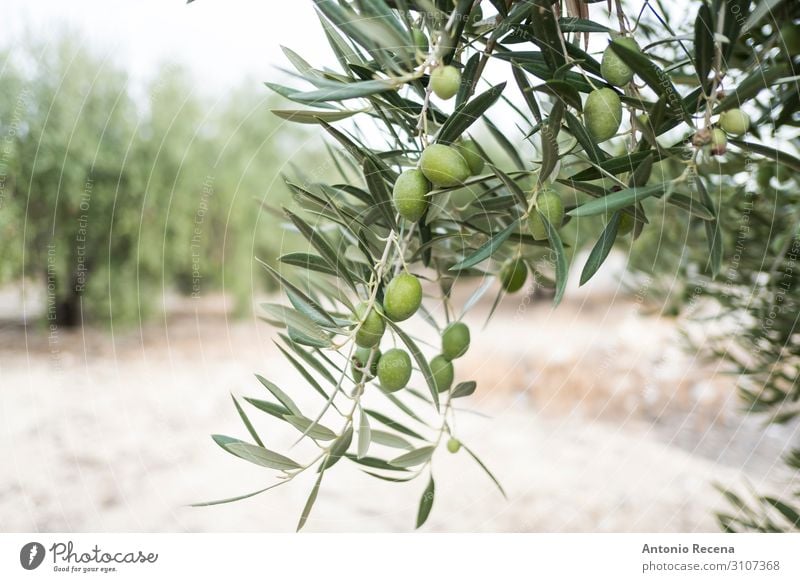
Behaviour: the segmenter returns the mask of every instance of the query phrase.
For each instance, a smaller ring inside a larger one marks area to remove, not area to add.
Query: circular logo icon
[[[27,570],[32,570],[41,565],[45,557],[45,549],[43,545],[37,542],[29,542],[23,546],[20,552],[20,562],[23,568]]]

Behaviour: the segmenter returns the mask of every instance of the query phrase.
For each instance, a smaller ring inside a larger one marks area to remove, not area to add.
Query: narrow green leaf
[[[711,12],[709,5],[704,1],[699,6],[695,22],[694,36],[695,58],[695,68],[699,81],[705,92],[707,92],[711,82],[710,75],[715,48],[714,47],[714,34],[716,30],[716,24]]]
[[[361,465],[376,469],[386,470],[398,472],[406,472],[407,469],[395,466],[390,464],[385,460],[373,457],[367,457],[359,458],[355,455],[347,453],[344,456],[351,461]]]
[[[619,224],[621,216],[620,212],[615,212],[606,226],[597,242],[592,249],[580,277],[580,284],[581,286],[591,279],[607,257],[616,239]]]
[[[721,226],[716,218],[717,214],[716,207],[713,200],[706,189],[702,179],[699,175],[695,175],[695,183],[699,193],[703,205],[714,214],[715,218],[704,222],[707,240],[709,248],[709,256],[708,263],[714,278],[718,275],[722,267],[723,253],[723,246]]]
[[[264,445],[260,438],[243,409],[236,399],[233,394],[230,394],[236,409],[240,417],[248,431],[258,445],[263,447]]]
[[[451,398],[455,398],[466,397],[472,395],[475,391],[478,384],[474,381],[460,382],[451,393]]]
[[[310,514],[317,497],[324,472],[320,472],[311,491],[302,511],[296,530],[299,532],[304,526]]]
[[[357,456],[359,459],[364,457],[367,455],[372,438],[370,425],[369,422],[368,417],[363,410],[361,412],[360,410],[357,452]]]
[[[330,429],[318,423],[314,423],[311,419],[300,415],[287,415],[283,418],[290,424],[313,439],[318,440],[329,441],[335,439],[337,435]]]
[[[550,0],[532,0],[532,6],[530,21],[533,31],[533,36],[542,50],[545,61],[550,71],[554,72],[566,62],[562,46],[563,39],[559,30],[557,18]]]
[[[263,386],[287,409],[293,414],[297,415],[301,415],[300,410],[289,396],[276,385],[258,374],[255,374],[256,377]]]
[[[414,447],[410,442],[397,435],[384,431],[375,429],[371,429],[371,441],[377,444],[394,448],[405,449],[410,449]]]
[[[433,455],[435,448],[432,446],[425,446],[405,453],[389,461],[389,464],[395,466],[403,468],[409,468],[417,466],[427,462]]]
[[[436,139],[437,143],[446,144],[450,144],[454,142],[498,100],[507,84],[504,82],[494,86],[457,108],[448,118],[439,131]]]
[[[509,237],[517,227],[520,220],[516,219],[508,226],[501,231],[495,234],[486,242],[473,253],[458,263],[449,268],[450,271],[456,271],[469,268],[485,260],[493,255]]]
[[[289,481],[280,481],[262,489],[249,493],[225,499],[190,504],[190,507],[205,507],[230,503],[246,499],[275,488],[288,482]]]
[[[392,321],[388,319],[386,321],[411,352],[417,364],[425,379],[431,394],[436,410],[439,411],[439,398],[438,391],[433,381],[433,375],[428,362],[423,353],[412,339],[402,328]],[[408,436],[416,436],[414,433]]]
[[[291,414],[291,411],[287,409],[282,405],[263,400],[247,397],[243,399],[260,410],[269,414],[274,417],[283,421],[286,414]]]
[[[503,496],[503,497],[507,499],[507,496],[502,486],[498,480],[493,474],[475,453],[462,442],[462,447],[476,462],[490,478],[494,483],[497,487]]]
[[[279,257],[279,261],[286,264],[302,268],[309,271],[319,272],[328,275],[337,276],[336,269],[329,265],[322,257],[313,254],[298,252],[288,253]]]
[[[252,463],[269,468],[281,470],[289,470],[301,468],[301,465],[289,458],[265,448],[247,443],[241,442],[236,442],[225,445],[226,450],[239,457]]]
[[[268,314],[271,321],[294,330],[305,336],[325,345],[331,345],[330,337],[310,318],[297,310],[278,304],[262,303],[261,308]]]
[[[379,422],[391,428],[408,436],[422,440],[425,440],[421,435],[406,427],[400,423],[379,412],[369,409],[364,409],[365,413]]]
[[[611,49],[658,95],[664,98],[669,108],[678,108],[680,113],[688,124],[692,125],[693,121],[670,77],[659,67],[652,62],[645,54],[624,45],[615,40],[610,43]]]
[[[327,470],[338,462],[346,453],[351,444],[353,436],[353,427],[351,425],[341,434],[331,446],[328,455],[320,466],[320,472]]]
[[[420,500],[417,517],[416,526],[417,529],[425,523],[431,511],[433,505],[435,494],[435,484],[432,474]]]
[[[556,289],[554,299],[554,304],[558,305],[563,297],[566,287],[569,269],[566,254],[561,240],[556,227],[550,224],[545,216],[539,213],[547,232],[548,240],[550,247],[555,255]]]
[[[589,201],[567,212],[567,214],[576,217],[584,217],[605,214],[630,206],[646,198],[663,193],[669,185],[667,182],[649,186],[629,188],[610,193],[603,197]]]
[[[365,110],[327,111],[300,110],[271,109],[271,113],[283,119],[297,123],[306,124],[319,124],[321,120],[328,122],[334,122],[351,117],[356,114],[364,112]]]

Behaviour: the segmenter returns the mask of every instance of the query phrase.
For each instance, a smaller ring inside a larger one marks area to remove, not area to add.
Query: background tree
[[[0,282],[18,281],[22,276],[41,281],[47,289],[47,318],[64,326],[112,319],[116,323],[140,321],[160,309],[164,295],[176,290],[196,296],[224,288],[230,294],[239,313],[249,311],[254,290],[263,289],[264,280],[242,276],[222,278],[224,272],[241,274],[250,271],[253,255],[274,256],[283,236],[271,228],[260,228],[259,209],[268,188],[275,182],[282,163],[279,151],[299,131],[285,131],[280,140],[267,139],[279,121],[268,113],[268,99],[240,90],[214,99],[197,91],[198,84],[178,65],[168,65],[138,93],[122,69],[73,42],[65,33],[50,45],[28,46],[4,56],[0,87],[0,128],[3,138],[0,230],[3,236]],[[273,188],[273,196],[287,198],[288,192]]]
[[[275,112],[284,119],[321,125],[339,148],[331,157],[342,169],[339,181],[290,184],[301,210],[286,210],[286,216],[314,250],[280,257],[285,265],[307,271],[299,281],[266,267],[283,288],[289,304],[264,304],[265,317],[286,330],[280,336],[286,356],[325,403],[314,414],[301,411],[289,393],[259,376],[271,399],[247,398],[248,403],[303,434],[313,452],[302,462],[267,448],[241,405],[234,401],[253,442],[216,435],[215,442],[235,456],[278,471],[278,480],[264,489],[220,503],[252,496],[314,469],[317,477],[297,527],[304,526],[325,475],[344,457],[372,476],[392,481],[425,480],[416,523],[425,523],[434,502],[433,454],[445,439],[450,452],[464,451],[495,479],[478,457],[453,434],[453,400],[470,395],[477,385],[459,375],[457,358],[470,338],[457,321],[489,286],[484,284],[463,306],[452,304],[452,287],[465,281],[499,276],[502,294],[520,290],[532,270],[537,281],[552,287],[556,304],[563,297],[570,264],[586,233],[595,233],[580,282],[590,280],[615,245],[672,224],[686,232],[681,248],[689,247],[697,268],[713,280],[724,272],[729,197],[740,177],[721,161],[745,156],[758,165],[774,161],[794,168],[798,162],[793,148],[775,147],[783,127],[796,123],[797,95],[790,45],[768,14],[794,24],[798,7],[791,2],[697,1],[690,4],[694,20],[673,26],[659,3],[632,4],[627,14],[620,5],[542,0],[314,1],[340,69],[317,69],[289,49],[285,54],[297,72],[299,88],[270,84],[271,88],[302,108]],[[404,321],[418,312],[442,337],[442,347],[427,345],[410,335]],[[504,150],[510,163],[501,165],[467,134],[481,123]],[[369,403],[387,399],[404,422],[380,413]],[[525,139],[521,146],[508,139],[508,128],[516,125]],[[348,130],[334,124],[351,117],[359,121]],[[771,220],[770,228],[792,229],[791,223]],[[797,232],[782,230],[780,248]],[[376,122],[381,134],[364,127],[368,117]],[[791,325],[777,339],[795,336]]]

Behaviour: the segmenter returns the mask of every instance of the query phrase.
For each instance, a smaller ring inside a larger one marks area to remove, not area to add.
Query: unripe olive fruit
[[[633,230],[635,223],[635,219],[631,215],[626,213],[622,213],[619,220],[617,232],[618,236],[624,236],[628,234]]]
[[[357,314],[361,322],[360,326],[356,332],[355,339],[356,344],[361,347],[368,348],[378,345],[385,330],[385,321],[376,307],[368,308],[368,303],[362,303],[357,308]]]
[[[415,314],[421,304],[422,298],[422,288],[418,279],[413,275],[406,273],[401,273],[392,279],[386,287],[384,293],[384,300],[383,305],[384,311],[387,317],[394,321],[403,321]]]
[[[725,111],[720,115],[719,124],[722,130],[734,136],[740,136],[746,133],[749,128],[750,122],[749,116],[738,108]]]
[[[358,347],[356,350],[352,358],[351,368],[354,380],[357,382],[361,381],[363,377],[363,370],[367,363],[373,350],[369,348]],[[378,365],[381,355],[380,349],[375,349],[375,353],[372,357],[372,361],[370,363],[370,375],[373,377],[377,376]]]
[[[711,145],[711,153],[715,155],[720,155],[725,153],[727,144],[727,137],[724,131],[718,128],[714,128],[711,133],[710,143]]]
[[[460,441],[453,437],[451,437],[448,441],[446,446],[448,451],[453,454],[457,453],[460,449],[461,445]]]
[[[415,48],[419,51],[423,53],[427,53],[429,49],[429,44],[428,40],[426,36],[421,30],[417,28],[412,28],[412,38],[414,42]]]
[[[468,326],[461,322],[454,322],[447,326],[442,335],[442,354],[446,359],[451,360],[461,357],[467,352],[470,344],[470,332]]]
[[[507,293],[513,293],[519,290],[524,284],[527,278],[528,270],[526,264],[520,259],[516,259],[507,262],[503,267],[500,273],[501,284]]]
[[[453,147],[441,144],[432,144],[423,151],[420,157],[420,168],[425,177],[432,183],[439,187],[452,187],[460,184],[470,176],[470,170],[468,164],[460,153]]]
[[[413,222],[417,222],[424,214],[428,206],[428,200],[426,196],[430,189],[430,185],[422,172],[417,169],[410,169],[403,172],[397,179],[393,188],[393,200],[395,208],[400,215],[407,220]]]
[[[384,353],[379,360],[377,370],[377,375],[381,385],[387,392],[393,392],[402,389],[408,384],[412,371],[411,359],[407,352],[401,349],[393,348]]]
[[[612,47],[608,46],[604,51],[601,64],[601,73],[604,79],[610,84],[621,87],[630,83],[633,78],[634,74],[633,70],[615,53]],[[614,41],[620,45],[631,50],[640,51],[638,45],[634,39],[629,37],[620,37]]]
[[[564,217],[564,209],[563,204],[558,194],[551,190],[543,190],[538,193],[536,200],[535,206],[531,211],[528,218],[528,226],[531,234],[535,240],[547,240],[547,231],[540,215],[540,212],[544,216],[553,227],[559,229]]]
[[[430,86],[433,93],[443,100],[447,100],[453,97],[458,92],[461,82],[461,73],[457,68],[451,65],[439,66],[432,71],[430,75]]]
[[[429,364],[432,374],[432,380],[438,392],[445,392],[451,388],[454,378],[454,368],[452,363],[442,355],[437,355],[431,360]]]
[[[476,175],[480,174],[484,168],[485,162],[476,143],[472,140],[465,140],[456,144],[455,147],[467,163],[471,174]]]
[[[470,186],[466,186],[450,192],[450,202],[455,208],[463,209],[467,207],[475,201],[480,195],[480,191]]]
[[[585,124],[587,129],[594,139],[598,142],[606,141],[615,135],[620,126],[622,118],[622,108],[621,101],[616,92],[608,88],[602,88],[592,91],[588,96],[583,109]]]

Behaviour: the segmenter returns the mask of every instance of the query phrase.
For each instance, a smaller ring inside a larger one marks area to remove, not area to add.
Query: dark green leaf
[[[615,212],[606,226],[597,242],[590,253],[581,275],[580,282],[581,286],[591,279],[607,257],[616,239],[619,224],[621,216],[619,212]]]
[[[451,394],[451,398],[457,398],[464,397],[472,395],[476,391],[477,383],[473,381],[468,381],[459,383],[454,389]]]
[[[497,101],[505,87],[506,83],[504,82],[494,86],[457,108],[442,126],[436,137],[437,143],[450,144],[455,141]]]
[[[454,271],[466,269],[479,263],[493,255],[509,237],[517,227],[519,220],[514,220],[512,223],[501,231],[495,234],[485,243],[473,253],[458,263],[449,268],[450,271]]]
[[[408,348],[415,360],[426,381],[432,397],[436,410],[439,411],[439,400],[438,391],[433,381],[433,375],[428,362],[422,352],[413,340],[396,324],[392,321],[387,319],[387,322]],[[418,436],[413,433],[408,436]]]
[[[539,213],[546,230],[549,244],[555,256],[554,256],[556,279],[556,289],[554,299],[554,304],[558,305],[563,297],[566,287],[569,269],[567,259],[562,242],[556,228],[550,224],[545,216]]]
[[[435,494],[435,483],[432,475],[431,475],[427,486],[420,500],[416,524],[416,528],[421,527],[426,521],[431,511],[433,505]]]
[[[245,412],[240,405],[235,397],[231,394],[232,399],[236,409],[240,417],[248,431],[258,445],[263,447],[264,445],[254,428],[250,421]]]
[[[303,124],[317,124],[322,120],[328,122],[333,122],[341,120],[362,112],[362,110],[334,111],[296,110],[292,110],[272,109],[272,113],[281,118],[290,121]]]
[[[417,433],[385,415],[376,411],[369,409],[364,409],[365,413],[379,422],[391,428],[408,436],[422,440],[425,439]]]
[[[635,203],[651,196],[658,195],[664,193],[669,184],[667,183],[661,183],[655,185],[640,187],[629,188],[610,193],[604,197],[589,201],[567,212],[570,215],[574,217],[584,217],[605,214],[633,205]]]

